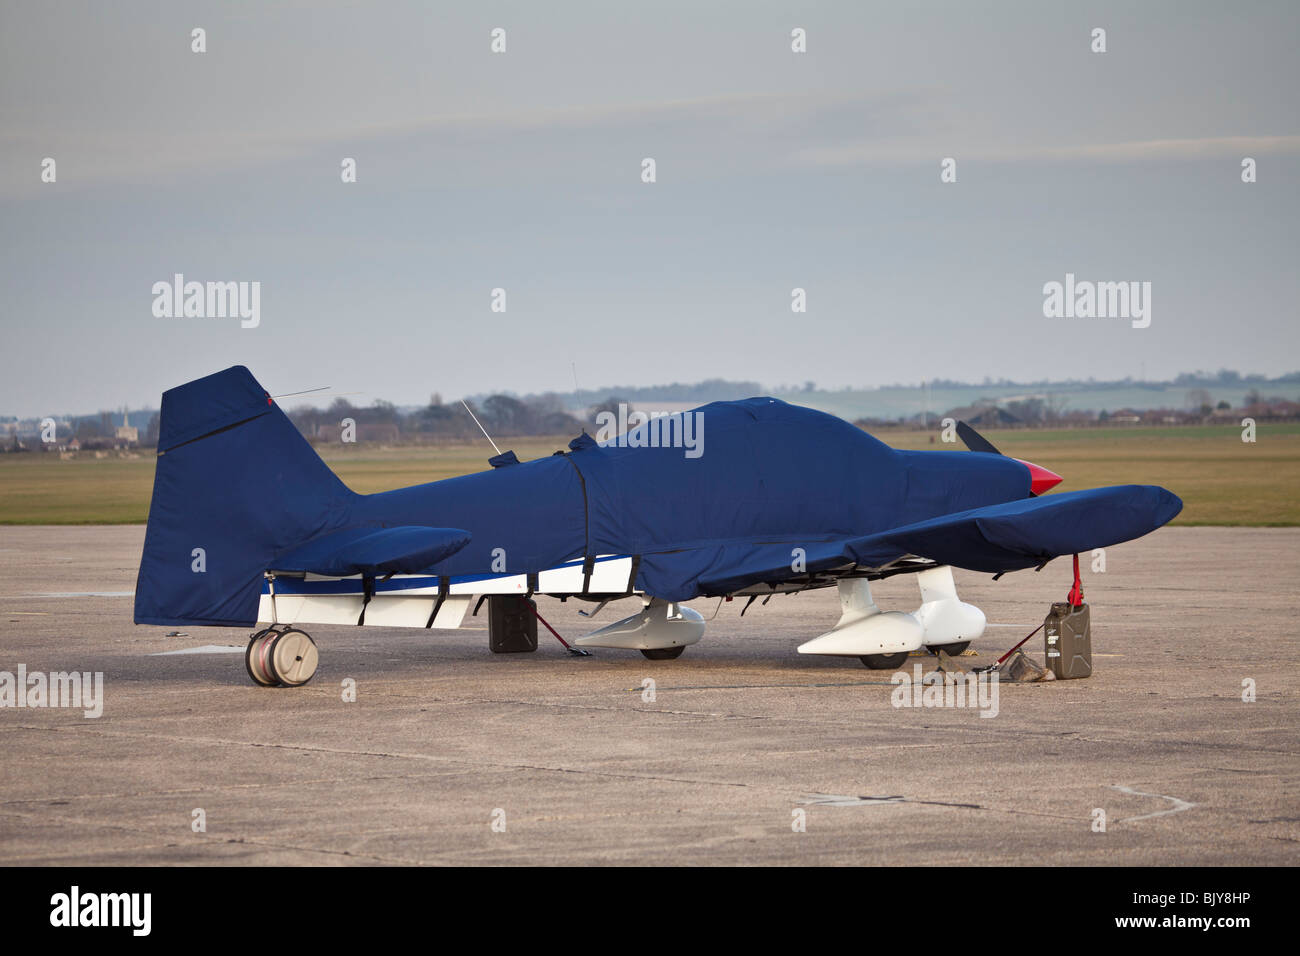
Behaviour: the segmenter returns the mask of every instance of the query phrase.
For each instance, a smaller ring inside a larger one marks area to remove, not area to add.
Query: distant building
[[[137,427],[129,425],[127,412],[124,409],[123,416],[123,423],[115,429],[115,444],[128,446],[137,444],[139,439]]]

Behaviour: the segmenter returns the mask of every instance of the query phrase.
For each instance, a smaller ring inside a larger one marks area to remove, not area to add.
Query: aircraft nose
[[[1062,477],[1047,469],[1027,461],[1015,459],[1028,468],[1031,478],[1031,495],[1040,495],[1054,487],[1062,481]]]

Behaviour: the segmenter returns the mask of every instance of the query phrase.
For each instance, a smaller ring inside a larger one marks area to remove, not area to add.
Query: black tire
[[[245,665],[247,673],[255,684],[265,687],[277,686],[277,682],[264,679],[254,670],[251,658],[255,644],[272,629],[268,628],[254,634],[250,639],[245,652]]]
[[[859,658],[865,666],[874,670],[896,669],[902,666],[908,657],[908,651],[904,651],[894,654],[885,654],[863,655]]]
[[[681,656],[685,649],[685,645],[679,645],[679,646],[655,649],[642,649],[641,652],[647,659],[654,660],[670,660],[675,659]]]
[[[942,650],[951,656],[956,657],[963,653],[969,646],[971,642],[967,641],[953,644],[927,646],[927,650],[936,655],[939,650]]]

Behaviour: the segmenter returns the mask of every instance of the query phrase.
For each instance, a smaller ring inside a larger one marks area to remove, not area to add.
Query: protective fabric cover
[[[426,570],[440,575],[489,575],[501,567],[494,552],[502,552],[510,574],[554,567],[584,553],[587,536],[582,480],[567,457],[555,457],[387,493],[360,496],[345,487],[246,369],[240,365],[169,390],[162,395],[160,434],[170,436],[171,443],[157,458],[154,489],[135,599],[135,623],[174,626],[187,624],[245,626],[256,622],[263,574],[276,568],[277,558],[316,540],[323,542],[320,558],[360,568],[398,559],[404,574],[412,565],[398,555],[355,550],[343,543],[332,555],[324,555],[324,535],[359,528],[368,534],[386,526],[466,531],[467,540],[456,548],[430,558]]]
[[[344,574],[423,573],[456,577],[530,574],[600,555],[635,555],[638,589],[675,601],[853,564],[875,567],[909,554],[980,571],[1012,570],[1137,537],[1171,520],[1182,503],[1163,488],[1128,486],[1031,498],[1029,468],[999,454],[962,451],[900,451],[831,415],[765,398],[719,403],[645,423],[615,441],[599,443],[585,433],[552,456],[474,474],[373,495],[356,495],[337,480],[245,367],[235,367],[165,392],[162,403],[161,448],[136,596],[135,619],[139,624],[254,624],[263,573],[272,569]]]
[[[223,428],[269,413],[273,407],[269,394],[249,375],[232,374],[235,370],[228,370],[170,390],[163,395],[165,413],[160,419],[158,451],[166,452],[182,444]]]
[[[684,553],[657,556],[649,572],[651,583],[662,579],[664,588],[678,588],[699,594],[722,594],[755,584],[789,579],[791,546],[804,546],[808,571],[825,571],[851,564],[878,568],[910,554],[976,571],[997,572],[1029,568],[1055,557],[1113,545],[1148,532],[1170,521],[1181,509],[1181,500],[1161,487],[1129,485],[1060,494],[1005,503],[932,519],[873,535],[796,545],[791,543],[735,546],[706,556],[704,563]],[[684,579],[692,563],[706,566],[694,583]],[[668,600],[676,600],[670,592],[653,591]]]
[[[400,573],[416,573],[461,549],[471,540],[470,532],[454,529],[404,526],[384,529],[350,528],[324,535],[272,558],[271,570],[288,572],[307,572],[328,576],[370,575]]]
[[[152,501],[135,598],[135,622],[164,625],[209,624],[240,626],[255,623],[262,579],[274,556],[324,533],[346,526],[354,495],[330,471],[246,369],[237,366],[164,392],[161,407],[160,436],[165,440],[156,466]]]

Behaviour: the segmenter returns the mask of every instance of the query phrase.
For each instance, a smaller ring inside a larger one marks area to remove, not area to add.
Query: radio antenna
[[[285,393],[280,395],[272,396],[274,398],[280,398],[296,396],[330,389],[330,386],[323,386],[321,387],[313,388],[291,393]]]
[[[471,417],[478,426],[499,456],[501,454],[500,450],[490,436],[484,427],[475,415],[466,401],[462,398],[462,403]]]

